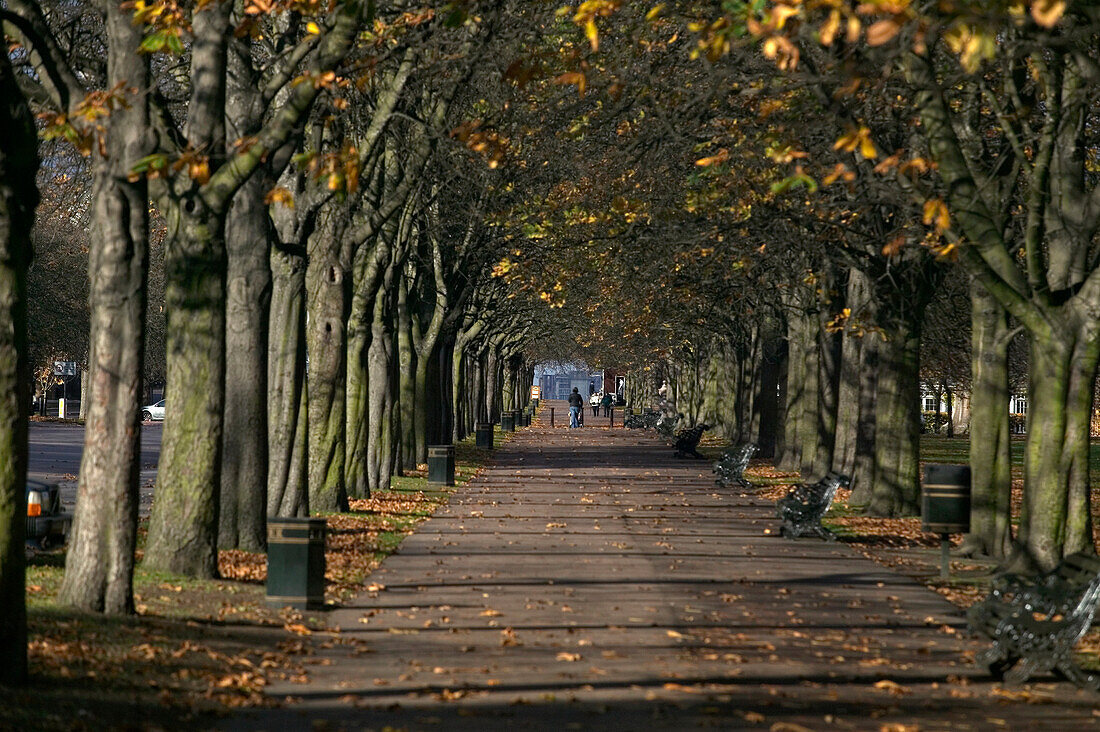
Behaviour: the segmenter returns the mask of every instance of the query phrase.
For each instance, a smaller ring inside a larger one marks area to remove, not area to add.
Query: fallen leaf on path
[[[898,695],[902,695],[910,693],[911,689],[903,686],[893,681],[887,679],[883,679],[874,684],[874,688],[887,691],[892,694]]]
[[[557,661],[574,662],[578,661],[582,658],[581,654],[575,653],[564,652],[560,652],[555,657]]]
[[[307,636],[312,634],[312,631],[304,625],[300,624],[289,624],[284,627],[284,629],[299,635]]]

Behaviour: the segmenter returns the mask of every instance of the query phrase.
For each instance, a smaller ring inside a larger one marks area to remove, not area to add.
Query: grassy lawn
[[[266,555],[239,551],[219,551],[220,580],[198,580],[147,571],[139,565],[133,581],[137,616],[109,617],[75,611],[56,603],[65,563],[64,549],[38,553],[28,558],[27,591],[31,683],[23,689],[0,691],[0,729],[91,729],[194,726],[209,727],[212,717],[237,707],[277,703],[262,692],[273,679],[306,680],[314,645],[347,643],[326,629],[324,614],[268,607],[265,603]],[[352,500],[350,512],[328,516],[326,547],[326,603],[337,603],[361,590],[375,566],[398,548],[404,538],[446,501],[454,489],[428,485],[425,465],[418,470],[393,479],[390,489],[366,499]],[[490,460],[490,452],[473,447],[473,438],[456,446],[456,484],[467,483]],[[139,555],[145,534],[140,530]]]

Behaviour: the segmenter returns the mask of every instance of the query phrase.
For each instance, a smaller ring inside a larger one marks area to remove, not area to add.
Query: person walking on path
[[[568,398],[568,402],[570,407],[570,428],[576,428],[580,426],[579,421],[580,414],[584,404],[583,399],[579,393],[578,388],[574,387]]]
[[[604,417],[610,417],[611,406],[613,402],[613,398],[610,392],[606,392],[603,397],[600,403],[602,407]]]
[[[593,392],[590,396],[589,402],[593,412],[593,417],[598,416],[599,409],[600,403],[600,393]]]

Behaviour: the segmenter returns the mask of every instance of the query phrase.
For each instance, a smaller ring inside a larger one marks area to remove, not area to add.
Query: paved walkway
[[[991,685],[967,659],[978,646],[967,635],[961,614],[943,599],[912,581],[861,558],[842,544],[780,539],[770,503],[715,488],[708,463],[673,459],[672,450],[649,435],[590,424],[581,430],[549,429],[547,410],[533,428],[517,433],[480,478],[464,488],[373,574],[374,588],[330,616],[344,642],[318,653],[307,684],[289,684],[270,691],[301,700],[285,709],[234,721],[235,728],[501,729],[520,725],[540,729],[680,729],[701,726],[772,729],[989,729],[1042,724],[1049,729],[1096,725],[1095,697],[1054,682],[1005,692]]]

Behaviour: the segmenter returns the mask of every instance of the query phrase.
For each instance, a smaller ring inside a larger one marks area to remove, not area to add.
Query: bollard
[[[288,605],[297,609],[315,609],[324,607],[324,591],[326,518],[315,518],[267,517],[267,564],[266,601],[268,605],[279,607]]]
[[[428,484],[451,486],[455,485],[454,475],[455,471],[455,454],[454,445],[440,445],[436,446],[428,446]]]
[[[475,426],[475,444],[477,448],[493,449],[493,442],[494,438],[493,433],[493,423],[477,423]]]
[[[555,425],[555,408],[550,406],[550,426],[552,429]]]
[[[614,428],[615,408],[611,406],[609,413],[609,429]]]

